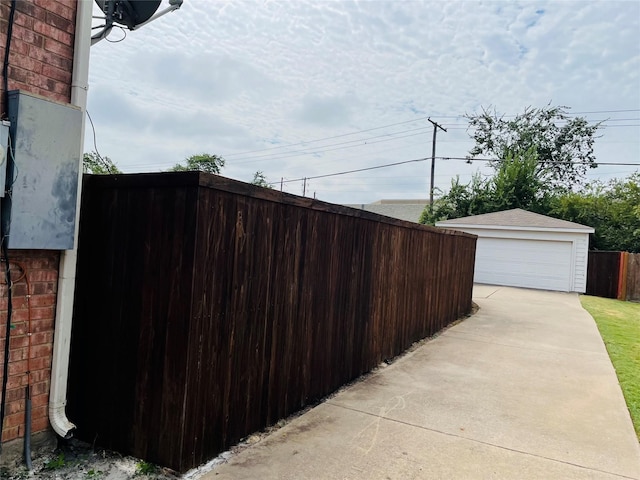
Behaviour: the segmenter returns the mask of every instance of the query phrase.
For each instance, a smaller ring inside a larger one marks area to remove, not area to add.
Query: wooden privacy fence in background
[[[450,232],[262,188],[199,172],[174,173],[85,177],[80,224],[77,280],[70,369],[68,411],[80,438],[181,471],[199,465],[245,437],[317,400],[470,312],[476,236]]]
[[[593,251],[589,251],[586,294],[590,295],[632,301],[640,301],[640,253]]]

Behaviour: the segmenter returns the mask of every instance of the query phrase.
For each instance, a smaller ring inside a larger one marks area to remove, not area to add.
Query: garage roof
[[[594,228],[576,223],[558,219],[520,209],[513,209],[497,212],[465,217],[437,222],[437,226],[441,226],[452,228],[456,226],[463,227],[473,227],[495,229],[513,229],[534,230],[547,230],[568,231],[586,233],[594,233]]]
[[[363,210],[387,216],[417,223],[423,211],[428,204],[428,200],[418,199],[397,200],[393,199],[384,199],[373,203],[367,204],[347,204],[346,206]]]

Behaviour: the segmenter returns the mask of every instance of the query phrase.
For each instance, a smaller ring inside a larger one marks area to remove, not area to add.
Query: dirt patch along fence
[[[331,392],[470,312],[476,236],[450,232],[266,189],[199,172],[174,173],[85,177],[80,224],[77,283],[70,367],[68,412],[82,439],[182,471],[205,462],[249,434],[270,425]]]
[[[586,294],[590,295],[632,301],[640,301],[640,253],[593,251],[589,251]]]

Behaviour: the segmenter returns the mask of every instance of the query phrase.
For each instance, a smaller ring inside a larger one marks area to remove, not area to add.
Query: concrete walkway
[[[255,444],[232,456],[228,461],[200,478],[205,479],[522,479],[640,479],[640,448],[615,374],[593,319],[581,307],[577,295],[502,287],[476,286],[474,296],[480,312],[390,365],[345,390]]]

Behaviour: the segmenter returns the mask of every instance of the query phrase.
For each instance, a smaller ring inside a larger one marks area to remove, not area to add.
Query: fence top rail
[[[635,254],[631,252],[612,250],[589,250],[589,254],[616,254],[625,253],[633,255]]]
[[[202,187],[292,206],[379,222],[415,230],[426,231],[442,235],[450,235],[476,239],[476,235],[449,229],[438,228],[407,221],[341,205],[261,187],[225,177],[204,172],[192,171],[172,172],[100,175],[84,174],[83,181],[85,186],[98,189],[166,188]]]

